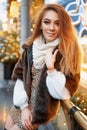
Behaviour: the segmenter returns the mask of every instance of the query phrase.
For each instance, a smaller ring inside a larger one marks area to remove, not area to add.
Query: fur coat
[[[54,118],[57,113],[59,107],[60,101],[60,100],[55,99],[52,97],[50,95],[47,89],[46,84],[47,69],[45,65],[41,74],[41,75],[38,86],[38,92],[36,97],[38,97],[35,100],[35,108],[34,112],[33,119],[32,123],[35,124],[43,124],[48,122]],[[31,69],[32,65],[32,46],[31,46],[24,44],[23,49],[24,47],[24,51],[22,55],[15,66],[14,71],[13,69],[12,79],[15,80],[19,78],[20,79],[23,81],[26,92],[30,100],[31,89],[32,77]],[[74,76],[71,74],[67,75],[65,75],[66,79],[66,83],[65,86],[69,91],[71,96],[73,96],[76,91],[78,88],[80,78],[80,74],[77,74]],[[62,57],[61,53],[58,51],[56,58],[55,67],[59,72],[60,68],[59,64]]]

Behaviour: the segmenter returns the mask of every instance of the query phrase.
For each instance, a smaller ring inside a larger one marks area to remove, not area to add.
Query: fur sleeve
[[[23,80],[23,66],[24,56],[25,50],[22,55],[21,57],[20,55],[20,57],[14,68],[11,78],[14,80],[20,79]]]
[[[66,84],[65,85],[68,90],[69,90],[71,96],[73,96],[78,89],[79,85],[80,78],[80,74],[77,74],[73,76],[72,74],[68,75],[66,77]]]

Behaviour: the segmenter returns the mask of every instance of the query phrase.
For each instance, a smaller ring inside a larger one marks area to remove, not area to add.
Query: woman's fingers
[[[23,124],[24,128],[27,130],[33,130],[32,124],[29,122],[31,121],[25,120]]]
[[[58,50],[59,49],[55,50],[54,55],[53,53],[54,57],[56,57]]]
[[[45,57],[45,62],[48,69],[53,68],[54,68],[54,64],[56,59],[56,54],[57,56],[58,49],[56,50],[55,51],[53,55],[52,52],[48,52]]]
[[[26,130],[32,130],[33,129],[32,126],[31,121],[32,123],[32,116],[31,112],[28,107],[24,108],[22,111],[21,120],[23,125]]]
[[[28,123],[28,127],[32,128],[30,129],[33,130],[33,127],[30,121],[26,122]]]
[[[29,118],[32,123],[32,114],[30,112],[30,117]]]

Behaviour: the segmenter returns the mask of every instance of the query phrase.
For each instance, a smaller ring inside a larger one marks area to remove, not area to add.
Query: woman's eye
[[[42,21],[46,24],[49,24],[49,21]]]
[[[58,26],[59,26],[59,22],[55,24],[57,25]]]

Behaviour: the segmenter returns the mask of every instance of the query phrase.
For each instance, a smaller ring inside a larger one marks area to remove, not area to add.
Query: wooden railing
[[[81,127],[85,130],[87,130],[87,116],[82,112],[81,111],[78,107],[73,104],[70,100],[64,100],[66,101],[62,101],[62,104],[67,111],[71,114]]]

